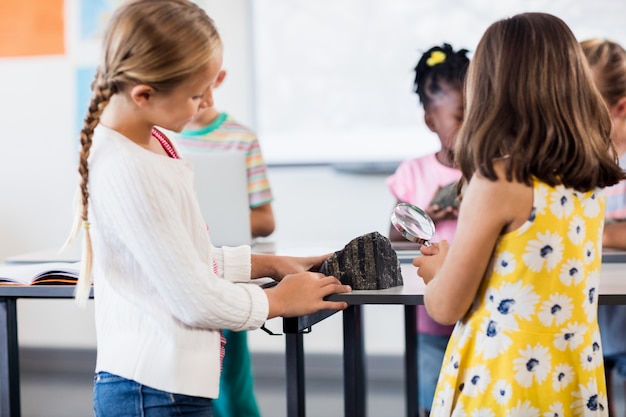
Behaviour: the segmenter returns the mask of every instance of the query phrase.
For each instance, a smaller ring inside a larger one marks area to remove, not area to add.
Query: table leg
[[[362,307],[359,305],[352,305],[343,311],[344,349],[344,407],[345,417],[366,417],[366,381],[365,358],[364,339],[362,319]]]
[[[305,381],[303,337],[303,333],[286,333],[286,373],[287,395],[287,417],[305,417]]]
[[[17,329],[17,320],[16,299],[8,298],[0,298],[0,416],[5,417],[17,417],[21,416],[20,401],[19,364]]]
[[[417,325],[417,306],[413,305],[405,305],[405,384],[406,412],[407,417],[416,417],[418,412],[417,407],[417,400],[419,385],[419,381],[417,372],[418,368],[417,357],[417,349],[418,345],[417,330],[416,323]]]

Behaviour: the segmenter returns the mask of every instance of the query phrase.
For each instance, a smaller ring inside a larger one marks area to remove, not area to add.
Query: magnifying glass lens
[[[427,246],[431,245],[430,241],[435,233],[435,227],[434,223],[428,214],[418,207],[407,203],[398,203],[391,214],[391,221],[396,230],[400,232],[404,238],[409,241]]]

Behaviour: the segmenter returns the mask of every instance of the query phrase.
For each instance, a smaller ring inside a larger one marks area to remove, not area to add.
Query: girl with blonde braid
[[[88,297],[91,273],[93,268],[97,345],[96,376],[94,386],[94,408],[96,416],[212,416],[212,398],[218,397],[221,360],[221,329],[248,330],[259,328],[266,319],[278,316],[296,316],[324,309],[344,309],[346,303],[323,301],[328,294],[350,291],[335,278],[308,271],[323,263],[326,257],[282,257],[270,255],[251,255],[249,246],[214,248],[194,194],[192,165],[179,157],[176,148],[156,126],[180,132],[199,109],[213,105],[212,89],[222,64],[222,45],[212,20],[195,4],[186,0],[137,0],[123,3],[113,14],[104,37],[104,50],[93,86],[92,98],[80,137],[80,205],[74,235],[81,226],[85,228],[83,263],[76,296],[81,303]],[[250,283],[252,278],[271,277],[280,282],[269,290]]]

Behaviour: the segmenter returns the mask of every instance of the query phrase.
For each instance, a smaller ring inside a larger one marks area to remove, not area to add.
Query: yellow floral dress
[[[434,417],[523,417],[608,416],[603,359],[597,317],[598,288],[601,263],[601,239],[604,215],[604,193],[600,191],[581,193],[561,186],[553,187],[534,181],[534,205],[530,219],[518,230],[501,236],[485,277],[469,312],[455,327],[444,358],[431,413]]]

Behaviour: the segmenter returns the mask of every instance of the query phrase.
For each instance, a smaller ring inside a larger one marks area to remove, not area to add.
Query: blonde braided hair
[[[72,241],[78,234],[82,227],[84,230],[81,269],[75,293],[76,299],[82,306],[89,296],[90,288],[90,277],[93,258],[89,228],[88,211],[89,192],[88,188],[89,174],[88,160],[92,143],[93,132],[99,121],[102,113],[115,91],[105,80],[99,67],[92,85],[92,93],[88,110],[83,123],[83,127],[80,133],[80,145],[79,162],[80,186],[75,203],[76,216],[66,245]]]

